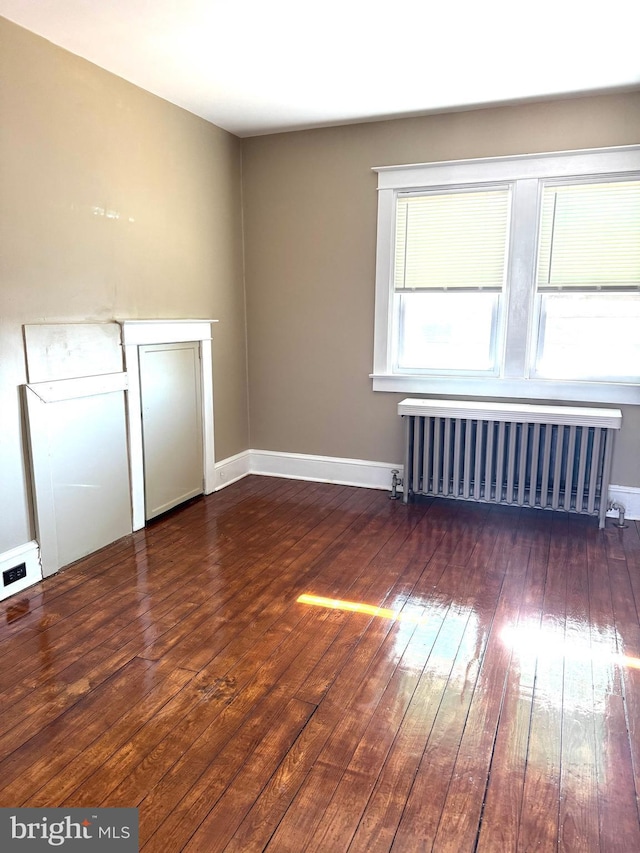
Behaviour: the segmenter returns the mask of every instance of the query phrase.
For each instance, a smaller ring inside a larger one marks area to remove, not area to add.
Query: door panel
[[[36,529],[44,577],[49,576],[70,563],[130,533],[132,529],[124,393],[123,389],[107,391],[99,386],[102,377],[89,377],[97,383],[92,392],[74,396],[64,396],[75,392],[59,389],[70,384],[65,380],[26,386],[24,391],[27,408]],[[54,389],[53,399],[41,398],[43,384],[45,393]]]
[[[200,346],[198,342],[149,345],[139,347],[142,417],[146,518],[150,519],[190,498],[203,493],[203,466]]]

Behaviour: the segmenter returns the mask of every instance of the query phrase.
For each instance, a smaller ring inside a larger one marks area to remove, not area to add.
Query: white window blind
[[[543,189],[537,277],[538,289],[542,291],[564,288],[579,289],[614,289],[640,287],[640,180],[603,183],[566,185],[560,186],[548,185]]]
[[[502,290],[504,280],[509,220],[510,193],[508,187],[494,189],[422,194],[402,194],[397,197],[394,276],[395,291],[446,289],[453,288]]]

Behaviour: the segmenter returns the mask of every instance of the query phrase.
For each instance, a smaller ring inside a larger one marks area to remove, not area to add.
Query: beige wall
[[[401,426],[394,410],[400,395],[373,392],[368,375],[372,368],[376,210],[376,175],[370,170],[373,166],[640,143],[640,92],[454,113],[253,138],[243,142],[243,177],[251,423],[251,447],[390,462],[401,462]],[[624,425],[614,457],[613,483],[640,487],[640,407],[624,407]]]
[[[21,324],[57,321],[104,321],[116,318],[216,318],[220,320],[213,333],[217,458],[224,458],[248,447],[245,320],[242,272],[241,143],[236,137],[115,77],[0,18],[0,551],[32,539],[17,387],[26,381]],[[100,210],[117,212],[118,219],[99,214]]]

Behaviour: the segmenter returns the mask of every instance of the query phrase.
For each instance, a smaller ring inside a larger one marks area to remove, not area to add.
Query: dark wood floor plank
[[[234,778],[232,787],[227,787],[213,807],[209,806],[215,797],[209,787],[204,795],[209,810],[205,819],[184,849],[186,853],[197,853],[203,849],[212,850],[222,849],[244,817],[297,738],[298,734],[315,711],[315,707],[292,697],[262,740]]]
[[[424,749],[425,739],[430,732],[447,684],[449,674],[445,669],[445,661],[462,636],[465,625],[456,617],[444,631],[440,631],[432,650],[433,664],[428,660],[410,704],[382,768],[375,781],[374,790],[366,805],[349,849],[356,851],[385,851],[390,849],[407,798]]]
[[[99,767],[94,769],[93,774],[69,797],[67,805],[89,805],[95,802],[110,804],[139,802],[153,785],[165,775],[167,767],[171,768],[190,747],[198,732],[205,731],[218,716],[222,732],[227,736],[233,733],[232,716],[237,727],[247,716],[238,713],[240,709],[238,703],[229,713],[224,710],[224,697],[232,694],[234,684],[222,681],[212,687],[209,693],[200,685],[194,683],[178,697],[165,705],[152,722],[141,727],[128,743],[115,752]],[[209,697],[222,700],[217,712],[208,706]],[[259,698],[254,693],[250,697],[251,709],[256,706]],[[190,723],[187,734],[181,731],[188,719]]]
[[[626,561],[615,559],[608,559],[608,564],[611,587],[613,614],[616,631],[617,647],[620,663],[621,683],[624,703],[626,726],[628,731],[635,785],[636,802],[640,796],[640,626],[629,577],[629,570]]]
[[[123,712],[120,718],[98,735],[94,741],[73,759],[34,794],[29,794],[28,789],[32,788],[27,779],[21,778],[20,785],[27,790],[26,800],[30,805],[49,806],[62,806],[80,788],[96,773],[102,777],[115,751],[126,754],[133,749],[137,733],[152,720],[155,727],[162,720],[166,707],[178,696],[184,696],[193,677],[189,671],[172,669],[164,674],[158,673],[156,685],[140,700]],[[31,774],[39,781],[45,776],[38,767],[31,767]],[[49,764],[48,757],[42,759]]]
[[[552,527],[549,546],[548,566],[542,617],[538,634],[532,638],[538,652],[523,795],[518,833],[518,850],[527,851],[536,849],[557,850],[559,825],[562,721],[562,698],[564,670],[563,646],[566,620],[566,580],[568,522],[564,516],[552,517]]]
[[[611,582],[604,543],[601,536],[592,529],[586,532],[587,563],[589,586],[590,626],[592,655],[599,821],[601,848],[604,853],[617,853],[640,848],[640,826],[635,818],[636,798],[632,758],[623,699],[622,668],[618,663],[619,652],[611,594]]]
[[[134,658],[139,650],[139,643],[128,643],[125,631],[119,631],[121,644],[118,649],[105,644],[93,649],[90,645],[85,656],[80,644],[71,656],[62,654],[60,664],[63,668],[58,672],[53,671],[56,650],[46,648],[46,636],[42,638],[43,647],[41,658],[44,662],[45,675],[40,686],[31,678],[24,680],[15,688],[6,691],[7,706],[3,711],[5,730],[0,736],[0,753],[8,748],[12,741],[17,737],[25,738],[38,732],[43,726],[51,723],[110,677],[112,673]],[[190,602],[179,602],[177,606],[156,618],[153,624],[154,637],[170,631],[175,624],[183,621],[186,613],[198,612],[198,605]],[[118,631],[119,626],[117,620],[112,629]]]
[[[278,687],[267,696],[243,726],[227,740],[221,750],[207,761],[204,770],[184,797],[173,803],[168,817],[161,821],[154,833],[147,837],[147,824],[141,828],[141,849],[149,853],[153,851],[182,850],[226,790],[263,742],[268,740],[274,732],[276,745],[279,752],[279,737],[285,738],[287,742],[295,740],[295,736],[313,712],[313,706],[287,696],[287,691]]]
[[[536,637],[539,631],[547,572],[550,519],[548,514],[538,513],[521,529],[518,541],[520,545],[529,544],[528,572],[519,614],[506,632],[505,643],[512,649],[491,763],[477,846],[478,853],[490,853],[501,850],[516,850],[521,812],[538,647]]]
[[[234,667],[202,670],[192,683],[199,695],[199,701],[186,718],[180,703],[167,705],[166,713],[141,730],[133,751],[125,757],[117,753],[90,785],[85,785],[79,793],[86,803],[99,801],[107,805],[143,804],[144,814],[142,825],[153,824],[155,817],[164,817],[174,803],[184,796],[206,768],[208,758],[216,755],[253,710],[269,693],[310,642],[310,637],[305,631],[295,632],[292,623],[283,620],[264,640],[259,651],[243,656]],[[300,616],[291,615],[299,624]],[[329,634],[336,628],[329,624]],[[322,654],[321,641],[317,653]]]
[[[185,642],[179,643],[169,653],[177,666],[202,668],[221,650],[221,643],[212,643],[209,638],[220,624],[228,630],[219,632],[220,640],[230,639],[231,630],[235,632],[234,643],[240,641],[248,647],[258,641],[261,634],[294,603],[310,577],[323,570],[320,559],[312,560],[313,551],[306,536],[299,536],[294,544],[281,542],[272,548],[269,560],[254,561],[251,571],[239,573],[238,578],[227,583],[223,597],[218,595],[217,602],[224,606],[186,638]],[[375,511],[369,510],[356,518],[353,524],[346,529],[349,540],[357,536],[357,525],[372,523],[377,517]],[[345,548],[349,552],[346,558],[348,567],[357,559],[364,560],[362,553],[354,553]],[[365,541],[374,542],[374,549],[381,547],[374,536],[370,535]],[[286,566],[293,550],[299,556]],[[337,535],[340,525],[334,522],[332,529]],[[265,608],[264,599],[268,596],[270,600]],[[395,526],[392,522],[388,532],[393,531]]]
[[[421,620],[417,628],[413,629],[411,638],[344,772],[322,817],[322,826],[315,832],[305,850],[318,851],[347,848],[357,828],[376,782],[414,695],[423,669],[430,655],[449,608],[435,606],[423,610],[422,614],[415,613]]]
[[[336,725],[341,715],[334,707],[332,720],[325,713],[320,720],[314,715],[293,744],[266,785],[263,789],[229,841],[224,847],[225,853],[259,853],[265,848],[292,800],[295,796],[326,742],[332,727]]]
[[[269,562],[256,561],[251,573],[243,572],[226,584],[223,597],[218,596],[216,601],[221,611],[198,626],[198,630],[188,635],[186,642],[163,657],[175,659],[176,665],[200,668],[208,664],[226,648],[226,655],[232,649],[234,654],[243,653],[259,640],[260,636],[295,603],[300,575],[304,574],[305,564],[312,560],[315,550],[305,535],[299,539],[303,547],[295,551],[300,555],[284,569],[285,559],[293,549],[293,545],[281,553],[279,546],[272,549],[273,556]],[[340,530],[345,521],[344,517],[339,521],[333,520],[332,530]],[[270,604],[265,608],[264,601],[269,595]],[[216,623],[224,629],[215,633]],[[333,513],[325,519],[329,524]],[[209,639],[209,635],[215,635],[214,642]],[[253,569],[256,575],[251,584]]]
[[[231,558],[222,552],[217,555],[222,562],[210,567],[211,578],[206,578],[206,593],[212,605],[211,615],[203,613],[203,620],[196,619],[192,626],[186,626],[187,630],[181,629],[179,634],[165,640],[162,648],[147,648],[139,653],[152,659],[161,654],[166,658],[171,654],[177,666],[183,665],[197,669],[207,661],[198,661],[193,651],[193,645],[200,637],[214,634],[216,625],[232,622],[234,614],[229,612],[228,604],[236,599],[238,591],[244,588],[248,590],[249,595],[254,591],[253,600],[260,602],[255,585],[261,580],[265,567],[264,559],[251,559],[252,549],[248,548],[237,556]],[[337,491],[320,506],[316,506],[312,526],[317,525],[323,516],[329,514],[346,499],[347,495],[344,491]],[[279,538],[282,528],[276,527],[272,535],[275,544],[271,553],[271,560],[277,561],[281,546]],[[265,529],[265,538],[261,547],[253,549],[255,554],[262,553],[262,547],[269,547]],[[180,641],[186,639],[191,645],[183,653],[180,647]],[[144,623],[141,627],[141,637],[147,635]],[[247,562],[251,566],[249,571],[246,566]],[[302,528],[301,537],[306,529]]]
[[[510,553],[508,566],[500,592],[498,606],[491,623],[485,651],[480,668],[442,813],[434,840],[435,847],[441,851],[473,850],[476,843],[495,744],[497,729],[501,714],[508,672],[512,662],[513,648],[505,639],[505,633],[519,623],[521,608],[531,549],[526,545],[514,543]]]
[[[154,664],[138,659],[128,663],[107,681],[91,692],[84,703],[76,705],[64,715],[63,724],[48,724],[0,762],[0,804],[11,805],[16,801],[28,801],[33,790],[34,779],[43,781],[66,767],[70,761],[86,748],[106,729],[115,724],[131,705],[142,701],[153,686],[154,679],[147,679],[147,674]]]
[[[569,522],[569,548],[566,567],[567,577],[567,596],[564,644],[564,670],[559,826],[559,850],[568,853],[572,851],[589,851],[599,848],[599,835],[595,730],[592,655],[589,615],[587,556],[582,519]]]
[[[513,539],[512,530],[504,530],[492,552],[494,559],[485,564],[479,561],[473,584],[458,585],[455,597],[459,612],[459,619],[465,623],[459,648],[448,657],[453,663],[442,698],[430,731],[391,847],[392,851],[416,851],[431,848],[435,839],[477,682],[479,675],[499,596],[508,566]]]
[[[427,499],[406,505],[381,492],[320,483],[251,476],[209,497],[198,498],[0,605],[0,714],[0,805],[138,806],[145,853],[313,853],[411,853],[424,850],[489,853],[531,850],[640,851],[638,796],[640,782],[640,531],[634,520],[622,531],[610,519],[602,532],[592,519],[506,507]]]
[[[171,795],[171,796],[175,796],[175,791],[173,791]],[[263,643],[262,645],[261,643],[261,649],[262,647]],[[255,657],[255,655],[251,656],[254,657]],[[300,618],[300,616],[297,617]],[[277,673],[276,674],[277,676]]]
[[[444,565],[432,559],[443,534],[437,523],[432,523],[432,515],[422,517],[414,515],[411,529],[401,528],[397,540],[394,536],[389,542],[364,568],[346,588],[343,575],[342,587],[334,585],[327,587],[322,578],[310,588],[314,594],[329,594],[356,600],[369,605],[397,609],[403,605],[412,591],[417,577],[423,574],[425,568],[429,563],[429,573],[436,579],[441,576]],[[327,692],[361,637],[361,632],[353,629],[353,623],[358,620],[353,619],[345,625],[328,651],[310,674],[298,692],[298,697],[317,704]],[[359,620],[363,632],[370,623]]]
[[[368,798],[368,791],[376,780],[372,768],[383,762],[417,684],[419,677],[451,603],[432,591],[433,585],[441,579],[446,563],[434,558],[428,563],[411,592],[409,603],[401,612],[401,617],[407,620],[400,631],[409,632],[409,642],[355,751],[338,784],[323,820],[323,825],[330,828],[328,836],[321,832],[313,834],[309,849],[331,849],[336,843],[336,833],[350,837],[358,821],[360,813]],[[433,553],[440,536],[432,539],[430,548],[422,549],[421,544],[427,546],[432,528],[426,517],[405,541],[396,558],[397,564],[409,567],[419,565],[418,555],[422,550],[422,559]],[[258,825],[262,832],[273,827],[277,813],[271,791],[267,791],[265,802],[258,802],[242,832],[234,841],[236,849],[239,837],[245,846],[251,836],[248,827],[253,826],[255,835]],[[328,708],[333,708],[330,695],[328,705],[322,704],[316,720],[322,718]],[[333,820],[332,815],[338,809],[340,813],[340,821]],[[376,600],[375,591],[370,589],[368,600]],[[338,755],[342,750],[338,747],[332,751]],[[354,785],[356,779],[361,780],[362,784]],[[417,606],[409,606],[413,599]],[[295,843],[303,843],[299,836]],[[399,658],[400,652],[396,647],[395,652]],[[396,607],[399,600],[394,596]],[[393,644],[398,648],[398,639]]]
[[[358,643],[324,696],[316,714],[316,721],[327,718],[329,722],[327,742],[321,750],[314,766],[307,776],[266,849],[304,849],[304,845],[311,840],[321,816],[320,810],[327,806],[357,745],[359,738],[366,729],[371,716],[375,711],[397,666],[400,653],[394,645],[401,635],[400,624],[384,618],[366,618],[366,634]],[[405,568],[388,597],[395,608],[401,608],[414,587],[425,588],[440,577],[444,568],[433,560],[425,568],[410,559],[408,563],[400,556],[400,562],[405,564]],[[352,685],[357,676],[359,687],[355,694]],[[363,619],[364,615],[356,614],[350,620]],[[339,713],[339,723],[335,723],[335,713]]]
[[[448,680],[448,673],[443,673],[440,665],[432,666],[428,661],[414,698],[404,719],[360,822],[350,849],[354,851],[386,851],[390,848],[424,749],[425,741],[430,731]],[[507,549],[512,535],[489,515],[478,534],[476,545],[471,554],[467,570],[474,568],[481,574],[488,564],[501,562]],[[434,649],[435,661],[449,658],[452,664],[451,639],[445,633],[441,633]],[[448,589],[459,595],[462,587],[468,592],[468,585],[463,581],[458,590]],[[463,572],[461,577],[469,579],[469,575]],[[444,651],[437,651],[439,642]],[[459,630],[463,625],[457,620]],[[497,536],[502,528],[502,537]]]

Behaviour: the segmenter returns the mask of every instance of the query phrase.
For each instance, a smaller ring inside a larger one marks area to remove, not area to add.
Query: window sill
[[[424,376],[393,374],[370,374],[374,391],[406,393],[465,395],[481,397],[527,399],[572,402],[631,404],[640,405],[640,385],[619,383],[577,382],[531,379],[515,379],[487,377],[437,376]]]

